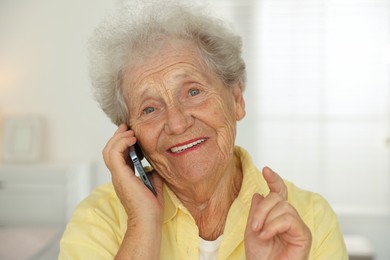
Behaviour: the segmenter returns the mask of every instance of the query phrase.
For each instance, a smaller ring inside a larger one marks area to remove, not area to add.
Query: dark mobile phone
[[[138,172],[142,180],[148,189],[155,195],[157,195],[157,194],[152,184],[147,176],[146,172],[145,172],[140,160],[139,159],[137,155],[136,150],[134,146],[130,146],[132,147],[129,147],[129,151],[130,157],[134,165],[134,167]]]

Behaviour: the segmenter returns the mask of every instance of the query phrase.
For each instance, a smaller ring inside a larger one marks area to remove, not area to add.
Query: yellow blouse
[[[127,227],[127,216],[119,200],[116,195],[112,184],[107,184],[95,189],[76,209],[61,239],[59,259],[113,259],[118,250]],[[342,234],[340,230],[336,216],[327,202],[318,194],[299,189],[290,182],[285,181],[288,188],[288,200],[296,209],[312,233],[312,245],[309,259],[348,259]],[[265,195],[269,192],[268,186],[261,173],[254,165],[248,153],[240,147],[235,147],[235,156],[241,164],[243,172],[243,181],[239,195],[233,203],[228,214],[221,244],[217,259],[245,259],[244,234],[252,197],[255,192]],[[176,259],[199,260],[199,235],[197,226],[189,212],[170,189],[165,185],[164,190],[164,217],[162,231],[162,239],[160,253],[160,259],[172,260]]]

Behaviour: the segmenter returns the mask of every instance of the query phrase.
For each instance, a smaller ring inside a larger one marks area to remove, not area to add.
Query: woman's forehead
[[[156,83],[161,80],[167,81],[180,81],[192,78],[202,78],[206,79],[210,77],[212,73],[206,66],[199,52],[185,46],[180,46],[177,48],[169,48],[165,49],[160,54],[146,60],[135,63],[133,63],[124,76],[124,86],[128,87],[133,86],[131,87],[147,84]]]

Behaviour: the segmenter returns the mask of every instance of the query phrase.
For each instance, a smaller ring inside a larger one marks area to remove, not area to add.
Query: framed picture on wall
[[[3,142],[2,152],[3,162],[8,163],[31,163],[39,161],[42,155],[43,127],[43,123],[41,118],[34,116],[18,116],[16,117],[10,117],[5,119],[3,126],[3,131],[2,144]]]

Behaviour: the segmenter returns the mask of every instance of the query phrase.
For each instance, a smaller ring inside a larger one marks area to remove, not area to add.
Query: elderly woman
[[[103,154],[105,162],[112,175],[112,183],[98,188],[78,206],[61,240],[60,259],[306,259],[347,259],[344,243],[335,215],[325,200],[316,194],[301,190],[281,178],[267,166],[261,172],[254,166],[248,153],[243,149],[235,146],[236,122],[245,117],[245,104],[243,96],[245,85],[245,65],[241,55],[241,39],[220,21],[190,7],[157,5],[125,16],[116,17],[114,23],[105,24],[96,34],[92,48],[92,76],[97,98],[102,108],[118,128],[104,149]],[[134,173],[134,169],[129,159],[128,149],[137,143],[150,164],[149,176],[157,194],[152,193]]]

